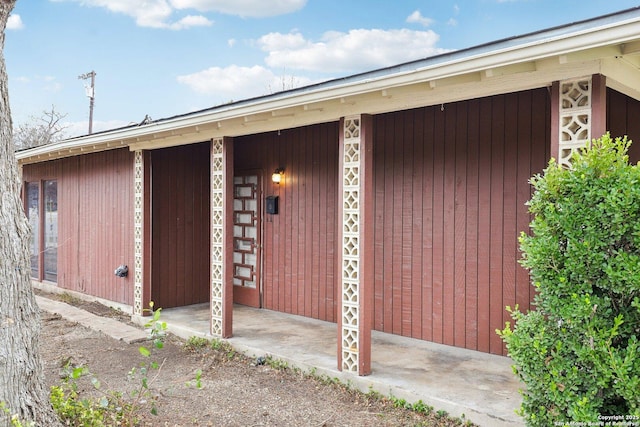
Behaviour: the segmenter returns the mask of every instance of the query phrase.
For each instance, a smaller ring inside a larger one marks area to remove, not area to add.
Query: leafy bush
[[[533,218],[530,235],[521,234],[522,265],[528,269],[537,293],[533,300],[537,310],[525,314],[507,307],[515,323],[513,330],[509,322],[499,334],[506,343],[516,373],[526,386],[520,411],[529,426],[548,426],[581,423],[597,425],[608,420],[624,420],[640,425],[640,352],[638,340],[640,336],[640,167],[628,163],[627,151],[630,143],[626,138],[613,139],[607,134],[573,157],[571,170],[562,169],[552,161],[542,175],[535,176],[531,181],[535,192],[529,204]]]
[[[91,383],[96,391],[100,392],[101,384],[97,377],[93,376],[85,366],[72,367],[68,362],[65,367],[63,380],[61,386],[51,386],[50,399],[53,408],[60,419],[65,425],[79,427],[99,427],[107,425],[134,426],[139,424],[138,414],[143,406],[149,405],[151,414],[157,415],[156,398],[150,391],[150,386],[160,373],[166,359],[159,363],[151,358],[155,348],[159,350],[163,348],[167,327],[166,322],[160,321],[161,309],[153,310],[153,302],[149,303],[150,308],[144,310],[151,313],[152,317],[144,326],[149,332],[149,337],[152,342],[152,347],[140,346],[138,351],[145,360],[130,370],[128,376],[130,380],[137,380],[139,385],[128,394],[118,391],[101,392],[102,396],[97,397],[87,396],[79,391],[78,382],[82,377],[89,377]],[[201,371],[197,371],[195,379],[197,388],[201,388]],[[20,427],[23,425],[14,423],[14,427]],[[150,376],[152,371],[156,371],[156,375]]]
[[[69,365],[66,365],[62,384],[59,386],[52,386],[50,392],[50,400],[53,408],[62,422],[68,425],[86,427],[100,427],[106,425],[105,420],[109,418],[109,411],[113,409],[115,405],[105,396],[101,398],[87,397],[81,397],[78,390],[78,381],[82,376],[89,375],[87,368],[82,366],[73,368]],[[97,379],[92,376],[92,382],[97,389]]]

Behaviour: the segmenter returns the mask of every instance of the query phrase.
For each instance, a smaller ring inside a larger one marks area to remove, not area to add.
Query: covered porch
[[[236,349],[252,357],[269,355],[305,371],[313,370],[316,374],[336,378],[365,392],[372,390],[412,402],[422,401],[438,410],[444,410],[455,416],[462,416],[482,426],[505,426],[522,425],[522,421],[514,412],[520,404],[519,384],[512,372],[509,358],[373,331],[371,357],[371,376],[358,376],[339,371],[336,362],[337,336],[335,323],[263,309],[258,309],[235,304],[233,310],[233,337],[227,340]],[[186,339],[192,336],[213,338],[210,334],[210,305],[206,303],[163,310],[163,318],[171,332]]]

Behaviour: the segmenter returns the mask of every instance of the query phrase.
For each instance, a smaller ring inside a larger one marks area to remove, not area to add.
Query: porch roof
[[[375,114],[424,106],[441,104],[492,95],[549,86],[553,81],[571,79],[598,73],[607,76],[607,86],[640,100],[640,6],[624,11],[418,60],[303,87],[135,125],[72,138],[57,143],[16,152],[16,157],[21,164],[35,163],[59,158],[124,147],[134,150],[159,148],[200,142],[223,136],[238,136],[338,120],[342,117],[357,114]]]

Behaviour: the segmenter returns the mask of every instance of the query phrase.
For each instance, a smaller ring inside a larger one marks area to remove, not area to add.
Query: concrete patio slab
[[[374,331],[372,335],[372,374],[364,377],[342,372],[337,369],[337,324],[261,309],[235,305],[233,315],[233,337],[228,340],[236,349],[252,357],[271,355],[301,369],[336,378],[365,392],[372,390],[406,400],[413,403],[420,400],[438,410],[444,410],[455,416],[463,416],[482,426],[523,426],[523,422],[515,413],[521,401],[518,389],[520,385],[511,368],[512,363],[509,358],[482,353]],[[186,339],[192,336],[209,337],[209,304],[200,304],[191,306],[163,310],[162,319],[167,322],[170,331]]]
[[[510,358],[482,353],[374,331],[372,335],[372,374],[364,377],[342,372],[337,369],[337,324],[261,309],[235,305],[233,315],[233,337],[228,340],[237,350],[253,357],[269,355],[301,369],[336,378],[364,392],[372,390],[385,395],[391,395],[414,403],[420,400],[438,410],[444,410],[453,416],[464,417],[482,426],[500,427],[525,425],[515,412],[522,400],[518,392],[520,385],[512,371]],[[130,343],[147,340],[148,336],[144,330],[123,323],[115,319],[101,317],[62,302],[36,296],[38,305],[45,310]],[[194,336],[209,337],[209,304],[189,306],[162,310],[162,320],[167,322],[169,331],[185,339]],[[147,318],[133,318],[143,324]]]

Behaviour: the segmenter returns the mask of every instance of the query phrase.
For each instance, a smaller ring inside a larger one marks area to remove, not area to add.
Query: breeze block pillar
[[[339,179],[339,261],[338,266],[339,290],[338,339],[338,370],[367,375],[371,373],[371,333],[373,321],[373,250],[374,246],[373,209],[373,174],[372,117],[368,115],[344,117],[340,122]]]
[[[151,301],[151,196],[151,166],[151,156],[149,151],[137,150],[134,153],[134,235],[134,294],[133,315],[140,316],[151,313],[145,310]]]
[[[594,138],[598,138],[606,132],[606,82],[604,76],[597,74],[590,76],[557,82],[552,88],[553,98],[552,115],[554,121],[552,137],[552,154],[563,167],[570,167],[570,159],[573,153],[584,147]]]
[[[211,261],[210,332],[213,336],[227,338],[232,337],[233,289],[232,274],[233,262],[233,138],[214,138],[211,143],[211,194],[210,201],[211,219],[210,223],[211,241]]]

